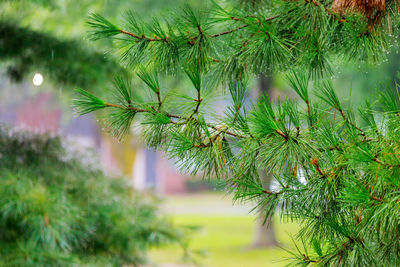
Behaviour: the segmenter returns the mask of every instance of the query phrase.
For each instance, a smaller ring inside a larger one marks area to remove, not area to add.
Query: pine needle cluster
[[[92,15],[90,22],[92,39],[113,38],[119,45],[122,63],[137,71],[152,96],[147,100],[137,98],[127,83],[116,83],[117,102],[101,100],[86,92],[74,101],[77,112],[82,115],[95,110],[111,110],[110,124],[117,137],[127,132],[133,119],[141,123],[143,129],[143,137],[148,146],[165,151],[180,167],[182,171],[194,174],[215,175],[224,180],[236,200],[254,202],[257,209],[268,217],[279,211],[283,219],[296,220],[302,224],[296,240],[304,245],[293,252],[292,263],[301,266],[398,266],[400,262],[400,184],[399,176],[400,166],[399,141],[400,103],[396,88],[381,89],[377,98],[361,107],[357,112],[338,97],[328,76],[334,58],[363,62],[378,62],[384,58],[386,49],[399,36],[398,1],[386,1],[385,9],[372,12],[380,19],[373,20],[363,12],[336,12],[331,9],[332,1],[241,1],[240,5],[219,5],[214,2],[202,11],[186,7],[162,20],[156,17],[151,24],[143,22],[133,13],[127,13],[125,26],[117,26],[99,15]],[[272,102],[268,97],[262,97],[253,105],[246,104],[248,79],[254,74],[270,71],[286,71],[287,80],[304,104],[287,99]],[[170,97],[158,77],[167,74],[180,75],[184,73],[192,84],[186,95]],[[224,88],[231,101],[223,116],[215,116],[216,112],[207,103],[220,86]],[[265,189],[257,173],[260,169],[270,172],[276,179],[278,186],[273,189]]]

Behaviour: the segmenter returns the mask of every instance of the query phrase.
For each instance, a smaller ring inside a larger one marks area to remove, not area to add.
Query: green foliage
[[[231,76],[242,71],[240,68],[256,73],[271,71],[285,70],[289,67],[307,66],[311,77],[320,78],[331,71],[331,63],[335,57],[374,63],[381,61],[391,42],[396,41],[388,36],[397,33],[399,21],[392,8],[396,7],[396,1],[391,1],[386,11],[378,16],[388,22],[383,25],[377,24],[371,28],[372,22],[362,15],[349,14],[345,18],[329,9],[329,1],[271,1],[274,3],[264,4],[266,8],[259,7],[252,10],[244,10],[224,4],[226,6],[219,5],[215,2],[209,2],[205,7],[196,9],[186,6],[179,11],[170,13],[163,19],[155,18],[149,23],[145,22],[137,15],[131,12],[126,13],[125,29],[115,25],[99,15],[92,15],[89,20],[90,36],[95,40],[114,36],[119,41],[124,61],[131,66],[148,65],[159,70],[170,72],[180,72],[179,66],[185,66],[189,69],[210,70],[219,72],[225,76]],[[234,59],[236,64],[231,64]]]
[[[398,127],[400,118],[395,105],[398,101],[397,94],[382,92],[382,99],[359,109],[368,124],[363,127],[357,125],[351,110],[344,110],[330,83],[326,80],[316,85],[315,97],[309,95],[307,75],[293,72],[288,78],[295,90],[312,107],[300,110],[295,102],[287,100],[273,103],[267,98],[262,98],[248,116],[242,109],[224,113],[229,118],[222,118],[214,124],[205,122],[201,117],[185,117],[162,110],[150,112],[148,116],[153,117],[152,125],[143,135],[150,145],[166,151],[171,158],[175,159],[183,171],[195,174],[201,172],[208,176],[213,174],[224,179],[228,185],[227,190],[232,191],[238,200],[256,201],[256,208],[271,217],[278,208],[285,218],[300,220],[302,225],[298,238],[302,239],[306,250],[299,249],[300,256],[295,253],[293,259],[302,265],[312,264],[334,266],[339,265],[362,266],[383,263],[387,266],[396,266],[399,262],[397,252],[399,236],[397,235],[400,216],[397,216],[400,183],[397,178],[400,170],[400,158],[397,152],[399,144]],[[257,173],[260,168],[268,170],[273,173],[279,185],[273,192],[264,189]],[[235,92],[233,103],[239,108],[238,99],[243,99],[240,92]],[[170,119],[161,123],[156,116],[162,116]],[[242,90],[240,86],[231,86],[230,90]],[[153,132],[155,125],[160,126],[159,131]],[[248,123],[249,127],[243,127],[243,120]],[[240,111],[242,120],[237,119]],[[315,123],[309,126],[309,119]]]
[[[107,177],[100,171],[93,168],[88,160],[85,165],[76,158],[82,157],[67,151],[63,147],[59,138],[12,131],[0,128],[0,225],[0,260],[3,266],[118,266],[129,264],[140,264],[146,261],[146,252],[149,248],[175,242],[184,246],[183,230],[175,227],[169,223],[167,219],[160,216],[155,207],[155,200],[150,197],[134,192],[125,180]]]
[[[63,40],[55,37],[49,34],[36,31],[5,21],[0,21],[0,60],[6,64],[8,77],[16,81],[21,81],[28,74],[33,71],[41,72],[53,81],[63,85],[86,87],[90,87],[93,89],[98,89],[112,77],[117,70],[121,71],[121,67],[111,58],[105,58],[104,54],[89,50],[81,41],[73,40]]]
[[[131,80],[127,77],[118,76],[114,79],[114,83],[116,90],[117,88],[116,101],[125,105],[127,105],[124,107],[129,107],[133,100],[132,89],[132,85]]]
[[[289,83],[291,87],[298,95],[304,102],[309,102],[309,94],[308,90],[309,84],[309,79],[307,76],[303,75],[297,75],[295,71],[292,71],[291,73],[286,76],[286,78]]]
[[[157,75],[156,73],[150,73],[143,68],[138,72],[138,77],[155,93],[159,93],[160,91],[160,86]]]
[[[341,105],[337,95],[336,94],[334,90],[333,85],[331,81],[324,81],[317,85],[318,89],[317,94],[317,96],[324,102],[328,105],[335,108],[337,110],[342,110]]]
[[[93,29],[93,33],[88,36],[90,36],[92,40],[98,40],[100,39],[109,37],[114,36],[120,33],[120,31],[117,26],[116,26],[110,22],[102,16],[98,14],[91,14],[90,16],[90,20],[87,24]]]
[[[284,219],[301,221],[301,228],[296,238],[304,244],[293,252],[293,263],[302,266],[313,264],[319,266],[396,266],[400,264],[399,176],[400,172],[399,140],[399,97],[393,88],[359,108],[364,124],[360,124],[350,104],[346,105],[340,100],[327,76],[333,58],[338,57],[360,62],[376,62],[385,56],[386,46],[398,32],[399,19],[395,1],[387,1],[386,10],[377,13],[378,20],[371,20],[367,15],[350,12],[339,14],[330,9],[332,1],[300,1],[258,1],[241,8],[234,6],[220,6],[213,2],[209,7],[194,10],[187,7],[168,17],[165,23],[156,23],[157,27],[165,27],[163,33],[136,18],[135,23],[143,26],[143,32],[137,31],[142,27],[134,26],[134,32],[124,33],[121,42],[129,43],[132,54],[126,49],[123,60],[129,55],[133,67],[148,68],[158,73],[181,75],[184,70],[196,90],[188,90],[184,96],[171,95],[156,102],[136,98],[129,107],[110,105],[110,107],[136,112],[143,128],[143,138],[149,146],[165,151],[186,172],[208,176],[215,175],[227,184],[226,190],[234,194],[234,200],[255,202],[255,209],[271,217],[278,209]],[[252,75],[272,70],[288,72],[288,81],[305,105],[299,107],[296,102],[288,99],[272,101],[267,97],[261,97],[255,105],[247,104],[246,83]],[[219,86],[227,87],[231,98],[223,117],[218,116],[216,109],[207,104]],[[260,170],[271,172],[278,184],[273,190],[264,187],[259,175]],[[168,49],[169,60],[156,56],[157,49]],[[150,90],[154,91],[153,82],[145,77]],[[77,101],[77,108],[86,107]],[[312,79],[315,91],[311,91]]]
[[[106,107],[106,103],[102,100],[90,93],[81,89],[76,89],[76,91],[82,95],[82,97],[78,99],[76,99],[76,103],[78,107],[77,112],[79,115],[83,115]]]
[[[32,3],[45,6],[52,6],[54,5],[53,0],[0,0],[0,4],[2,2],[20,2],[24,3],[24,2],[28,3]]]

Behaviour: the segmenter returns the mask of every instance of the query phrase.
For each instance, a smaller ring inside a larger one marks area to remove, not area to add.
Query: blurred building
[[[187,177],[181,175],[171,162],[160,152],[156,152],[145,148],[135,136],[127,136],[123,141],[119,142],[102,131],[98,123],[92,115],[73,117],[71,107],[67,107],[63,110],[61,102],[62,88],[59,94],[36,89],[31,83],[12,84],[6,79],[0,77],[0,124],[5,124],[21,129],[42,133],[48,133],[61,136],[73,142],[81,149],[94,149],[99,158],[103,168],[108,172],[117,175],[124,175],[131,178],[135,187],[140,190],[153,190],[158,193],[163,194],[183,193],[187,191],[186,181]]]

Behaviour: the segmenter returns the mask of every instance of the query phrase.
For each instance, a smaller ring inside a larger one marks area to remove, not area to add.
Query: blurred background
[[[115,74],[126,71],[118,63],[118,59],[111,51],[112,43],[108,41],[88,42],[85,23],[90,12],[99,13],[113,21],[118,21],[126,10],[133,10],[144,17],[161,16],[168,10],[187,3],[195,6],[202,4],[203,0],[151,0],[16,0],[10,1],[0,0],[0,126],[9,130],[3,132],[3,145],[15,150],[20,149],[22,143],[32,142],[32,136],[20,135],[16,138],[14,132],[27,131],[53,138],[59,138],[63,144],[77,152],[91,151],[90,155],[79,158],[97,169],[103,169],[106,177],[124,177],[128,182],[123,185],[139,196],[151,200],[152,209],[156,215],[149,217],[150,221],[168,215],[163,221],[182,227],[196,228],[183,243],[182,238],[166,238],[168,242],[155,242],[151,234],[142,242],[150,244],[143,250],[138,250],[139,255],[149,249],[149,262],[137,261],[142,264],[162,266],[191,266],[198,264],[209,266],[283,266],[286,253],[280,247],[291,247],[290,235],[296,233],[296,223],[281,223],[277,217],[268,227],[261,225],[256,213],[251,213],[251,204],[232,203],[230,196],[222,192],[220,182],[212,177],[190,177],[179,173],[173,162],[160,153],[145,148],[140,139],[140,128],[135,126],[130,135],[119,141],[110,136],[100,121],[90,115],[75,118],[70,103],[74,96],[73,89],[77,87],[104,94],[110,86]],[[339,95],[352,107],[360,104],[378,88],[394,81],[400,64],[399,55],[395,52],[388,54],[388,60],[378,66],[344,64],[339,59],[335,64],[332,77]],[[283,96],[294,97],[281,74],[268,73],[255,77],[251,84],[249,99],[264,93],[270,94],[273,99]],[[21,168],[21,163],[4,164],[4,157],[14,155],[9,150],[0,155],[1,175],[5,175],[6,168]],[[11,200],[2,199],[0,210],[3,225],[9,223],[5,213]],[[166,83],[177,90],[185,90],[185,83],[171,77]],[[113,221],[123,236],[132,234],[132,228],[124,228]],[[11,241],[4,229],[0,236],[1,247]],[[3,260],[16,266],[30,265],[26,263],[11,262],[3,252]],[[39,212],[46,223],[48,214],[45,207]],[[106,197],[116,197],[126,191],[116,190]],[[76,180],[66,180],[56,186],[64,186]],[[95,202],[101,202],[102,192],[98,197],[91,195]],[[38,259],[32,259],[31,266],[40,266]],[[139,91],[144,86],[136,81],[135,90]],[[35,161],[27,157],[28,162],[21,161],[27,166]],[[137,200],[120,205],[138,205]],[[41,157],[44,150],[31,154]],[[0,198],[8,197],[7,192],[1,192]],[[181,255],[192,256],[190,262]],[[10,146],[16,140],[20,146]],[[20,254],[20,244],[14,248]],[[120,219],[130,218],[124,213]],[[22,141],[17,138],[26,138],[31,141]],[[44,146],[43,139],[38,146]],[[46,186],[53,191],[46,180]],[[271,187],[274,181],[267,181]],[[20,257],[18,253],[13,259]]]

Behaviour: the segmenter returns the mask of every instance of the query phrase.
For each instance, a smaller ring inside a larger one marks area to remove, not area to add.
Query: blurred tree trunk
[[[268,218],[265,222],[265,213],[260,213],[257,219],[254,240],[252,246],[257,248],[262,247],[274,247],[278,245],[276,238],[275,231],[273,223],[272,218]],[[263,183],[263,187],[269,191],[273,176],[263,170],[259,170],[259,176]]]
[[[253,242],[252,247],[273,247],[278,245],[273,224],[272,218],[267,219],[264,225],[265,216],[264,212],[258,215],[257,221],[254,239]],[[259,78],[259,91],[260,95],[263,94],[270,94],[271,92],[273,81],[272,76],[270,75],[261,74]],[[273,178],[271,174],[260,168],[259,172],[259,176],[262,182],[263,186],[266,190],[270,190],[272,181]]]

